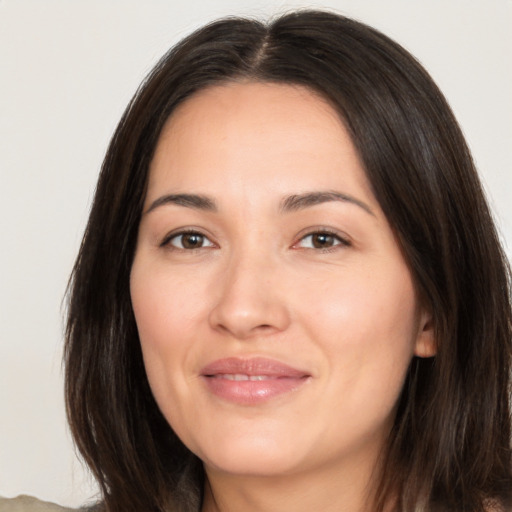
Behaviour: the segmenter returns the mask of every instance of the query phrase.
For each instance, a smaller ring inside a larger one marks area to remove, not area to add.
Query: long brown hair
[[[159,411],[147,383],[129,292],[129,278],[150,163],[162,126],[179,103],[209,85],[243,79],[304,85],[322,95],[336,109],[349,130],[375,194],[400,243],[421,297],[432,311],[438,348],[435,359],[413,358],[399,403],[397,415],[382,461],[375,510],[381,510],[393,496],[398,512],[441,510],[481,512],[491,498],[505,504],[512,489],[511,459],[510,392],[512,341],[512,314],[509,270],[469,151],[449,106],[429,75],[408,52],[379,32],[354,20],[326,12],[300,11],[282,16],[267,24],[247,19],[231,18],[212,23],[189,36],[166,54],[140,87],[123,116],[114,135],[103,164],[87,228],[71,278],[65,353],[67,410],[73,436],[82,455],[98,481],[107,511],[199,511],[204,477],[200,461],[180,442]]]

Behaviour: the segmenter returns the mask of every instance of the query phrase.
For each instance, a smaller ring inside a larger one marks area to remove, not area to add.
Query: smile
[[[202,369],[201,374],[207,390],[214,395],[222,400],[242,405],[256,405],[287,394],[298,389],[310,379],[310,374],[277,361],[263,358],[244,359],[234,358],[228,358],[213,362]]]
[[[221,378],[234,381],[259,381],[271,379],[276,377],[272,377],[265,375],[255,375],[235,374],[221,374],[215,375],[210,377],[217,378]]]

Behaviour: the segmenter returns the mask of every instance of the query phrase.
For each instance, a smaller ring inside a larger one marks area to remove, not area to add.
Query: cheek
[[[130,281],[132,303],[140,341],[145,370],[153,396],[159,408],[169,424],[182,440],[187,439],[186,430],[183,426],[186,417],[193,424],[198,421],[195,409],[186,404],[193,404],[186,376],[186,369],[193,366],[190,348],[193,344],[192,336],[195,330],[193,326],[194,308],[190,302],[198,302],[197,294],[190,291],[191,287],[182,287],[183,293],[189,290],[189,297],[174,293],[176,289],[176,282],[164,276],[158,276],[151,272],[144,273],[134,265]]]
[[[194,317],[197,313],[197,307],[193,305],[200,302],[201,293],[197,294],[192,286],[180,286],[173,277],[158,271],[158,265],[144,265],[139,265],[135,260],[130,279],[131,299],[137,326],[147,377],[156,400],[167,417],[164,405],[175,401],[172,396],[183,387],[181,377],[184,368],[189,362],[189,353],[187,349],[194,331],[193,327]],[[176,292],[178,286],[181,291],[178,295]]]
[[[376,286],[353,288],[336,287],[328,301],[330,305],[325,307],[318,303],[315,309],[316,322],[310,331],[323,334],[320,342],[328,360],[328,382],[325,388],[330,390],[323,403],[323,409],[330,411],[331,419],[325,427],[325,435],[336,436],[341,424],[345,437],[356,445],[378,432],[386,432],[392,425],[396,406],[413,353],[416,323],[414,292],[409,286],[394,286],[390,280],[382,287]]]
[[[340,273],[339,277],[335,275],[319,284],[312,282],[303,292],[299,302],[305,306],[303,316],[308,317],[320,332],[328,332],[332,337],[345,339],[364,340],[364,345],[377,343],[381,340],[393,341],[410,340],[417,326],[417,303],[411,278],[407,272],[395,272],[391,269],[378,275],[362,272]]]
[[[332,376],[345,380],[347,388],[358,392],[366,389],[367,393],[390,394],[390,401],[399,393],[404,377],[413,354],[418,328],[417,304],[413,285],[408,270],[399,266],[384,269],[380,272],[354,272],[339,279],[332,279],[325,285],[305,292],[303,304],[306,300],[310,308],[305,308],[303,316],[306,320],[309,336],[316,339],[328,356]]]
[[[152,345],[154,349],[176,346],[177,340],[184,340],[187,332],[192,331],[193,324],[203,304],[202,294],[193,283],[182,282],[179,277],[163,270],[159,272],[157,263],[148,270],[142,264],[139,268],[135,261],[131,274],[130,285],[132,304],[142,346]]]

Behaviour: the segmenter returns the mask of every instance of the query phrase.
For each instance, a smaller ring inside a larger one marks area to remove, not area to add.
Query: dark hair
[[[392,496],[398,511],[456,510],[482,512],[494,499],[507,504],[512,486],[511,460],[510,391],[512,340],[510,273],[469,151],[450,107],[427,73],[406,50],[379,32],[359,22],[327,12],[301,11],[279,17],[267,25],[250,19],[230,18],[212,23],[189,36],[166,54],[143,83],[125,112],[114,135],[104,161],[84,238],[70,281],[65,357],[67,413],[77,447],[98,480],[108,511],[199,510],[204,478],[201,463],[178,439],[159,411],[147,383],[129,291],[129,277],[152,156],[163,125],[178,105],[199,90],[223,82],[243,80],[296,84],[315,90],[335,108],[352,136],[374,193],[398,239],[422,300],[432,313],[438,347],[434,359],[413,358],[399,403],[396,419],[384,453],[375,509],[380,511]]]

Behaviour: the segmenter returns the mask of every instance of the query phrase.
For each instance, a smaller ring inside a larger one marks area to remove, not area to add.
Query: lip
[[[232,357],[214,361],[203,368],[200,374],[208,390],[219,398],[235,403],[245,405],[256,405],[296,390],[308,381],[311,375],[304,371],[275,360],[264,358],[253,358],[245,359]]]

